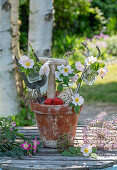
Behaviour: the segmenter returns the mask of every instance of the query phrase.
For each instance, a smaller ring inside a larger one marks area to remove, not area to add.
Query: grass
[[[82,84],[82,85],[79,92],[84,98],[87,104],[104,103],[117,104],[117,64],[109,64],[111,65],[107,65],[107,67],[109,71],[105,77],[103,79],[98,76],[97,80],[96,80],[94,85],[90,86],[85,84]]]

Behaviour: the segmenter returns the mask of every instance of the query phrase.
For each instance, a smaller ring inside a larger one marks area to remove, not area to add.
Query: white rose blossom
[[[64,67],[64,65],[59,65],[61,66],[57,66],[57,68],[60,72]]]
[[[46,74],[44,75],[48,76],[50,71],[49,64],[52,62],[48,60],[44,65],[42,65],[39,71],[39,74],[40,76]]]
[[[62,71],[61,69],[61,73],[65,76],[69,76],[68,75],[73,73],[73,68],[72,70],[70,65],[66,65],[68,66],[63,66]]]
[[[22,66],[22,64],[25,60],[29,59],[29,57],[25,55],[23,56],[21,56],[19,62],[21,64]]]
[[[29,68],[29,69],[33,68],[34,64],[34,60],[29,58],[25,59],[21,61],[20,60],[21,65],[26,69]]]
[[[81,151],[82,152],[84,156],[89,156],[90,153],[92,153],[92,147],[90,145],[86,144],[84,144],[83,146],[82,144]]]
[[[84,70],[84,66],[82,65],[80,61],[76,61],[78,62],[75,62],[75,66],[78,71],[83,71]]]
[[[106,74],[108,71],[109,70],[105,67],[106,68],[100,68],[98,71],[99,75],[103,78]]]
[[[72,100],[73,100],[72,102],[76,107],[77,105],[80,106],[84,103],[84,98],[83,97],[79,95],[79,93],[75,94],[75,96],[72,96]]]
[[[90,63],[95,63],[97,60],[97,58],[92,56],[91,57],[87,57],[85,60],[85,64],[88,65],[92,64]]]
[[[61,79],[60,76],[61,72],[57,71],[55,71],[55,79],[56,77],[59,81],[63,81],[62,77]]]
[[[78,73],[77,75],[76,73],[75,76],[71,77],[70,78],[71,81],[76,82],[77,82],[77,81],[79,77]]]

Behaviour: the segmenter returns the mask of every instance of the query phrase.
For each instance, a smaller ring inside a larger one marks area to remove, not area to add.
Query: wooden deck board
[[[95,159],[87,157],[81,157],[75,156],[77,157],[71,157],[61,156],[59,152],[55,149],[47,148],[42,147],[39,152],[39,153],[32,157],[26,156],[21,160],[17,159],[18,158],[4,157],[0,158],[0,167],[5,170],[45,170],[62,170],[60,169],[71,170],[79,169],[81,170],[90,169],[105,168],[111,166],[113,166],[113,164],[117,163],[117,152],[115,151],[98,151],[98,155],[97,159]],[[39,135],[37,127],[21,127],[19,132],[24,134],[27,137],[33,135],[38,138],[39,138]],[[76,139],[77,139],[81,142],[83,141],[82,134],[82,126],[78,126],[77,131]]]

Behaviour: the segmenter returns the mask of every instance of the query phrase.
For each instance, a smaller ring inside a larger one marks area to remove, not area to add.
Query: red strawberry
[[[54,98],[53,101],[53,105],[62,105],[63,103],[63,101],[59,98]]]
[[[47,95],[45,95],[44,97],[45,101],[47,99]]]
[[[53,99],[51,98],[49,98],[45,100],[44,103],[46,105],[52,105]]]

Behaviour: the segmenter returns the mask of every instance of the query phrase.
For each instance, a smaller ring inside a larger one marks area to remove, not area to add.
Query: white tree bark
[[[0,0],[0,117],[4,116],[5,117],[10,115],[14,115],[18,113],[18,101],[17,94],[15,77],[14,70],[14,61],[12,57],[12,49],[11,45],[12,45],[11,27],[10,22],[10,18],[11,6],[8,0]]]
[[[30,8],[29,25],[29,32],[28,39],[33,48],[38,56],[39,57],[49,57],[51,56],[51,52],[52,36],[53,18],[53,7],[52,0],[30,0]],[[48,80],[47,83],[41,88],[41,92],[42,94],[46,92],[47,90],[48,84]]]
[[[20,24],[19,17],[19,0],[9,0],[9,1],[11,4],[11,13],[10,18],[11,22],[12,36],[12,52],[15,57],[16,55],[18,59],[20,57],[19,42],[19,29],[21,22]],[[16,83],[18,94],[21,96],[23,92],[23,88],[21,76],[19,71],[17,67],[16,68],[15,70],[16,74],[15,72]]]
[[[12,35],[12,47],[13,53],[15,56],[19,56],[19,41],[18,43],[19,39],[19,20],[18,22],[19,16],[19,0],[14,0],[16,1],[12,0],[9,0],[9,1],[11,4],[11,21]]]
[[[38,57],[50,57],[51,55],[51,43],[52,35],[53,17],[53,7],[52,0],[30,0],[30,9],[29,26],[29,41],[34,49],[38,55]]]

